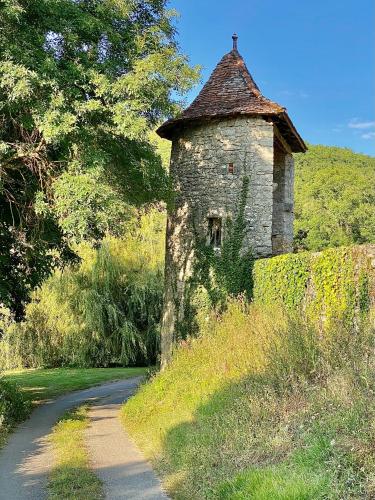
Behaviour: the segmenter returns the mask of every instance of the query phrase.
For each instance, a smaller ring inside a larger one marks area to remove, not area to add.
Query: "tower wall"
[[[225,238],[225,220],[229,217],[233,218],[240,199],[244,176],[250,179],[244,216],[247,226],[246,248],[251,247],[256,256],[268,256],[272,254],[274,133],[272,124],[260,118],[246,117],[230,119],[213,120],[202,125],[186,129],[173,141],[170,172],[176,193],[173,207],[168,215],[167,234],[164,311],[162,325],[162,354],[170,352],[176,329],[176,323],[183,320],[186,281],[191,275],[192,270],[196,235],[199,234],[203,239],[208,234],[208,217],[220,217],[223,222],[223,238]],[[229,168],[229,164],[233,164],[233,174]],[[162,364],[166,363],[169,359],[163,359]]]
[[[274,190],[272,236],[272,254],[276,255],[293,251],[293,233],[294,211],[294,162],[292,154],[284,149],[275,141],[274,148],[274,174],[273,178],[274,186]]]
[[[170,214],[172,220],[177,215],[175,231],[182,235],[192,224],[203,236],[207,231],[207,218],[216,216],[225,218],[234,215],[240,196],[244,177],[248,177],[250,181],[245,213],[248,230],[248,238],[247,245],[252,247],[257,256],[267,256],[272,254],[272,237],[273,183],[273,126],[260,118],[239,117],[241,118],[220,120],[186,130],[177,140],[173,141],[170,172],[176,193],[174,213]],[[229,172],[229,164],[233,164],[233,173]]]

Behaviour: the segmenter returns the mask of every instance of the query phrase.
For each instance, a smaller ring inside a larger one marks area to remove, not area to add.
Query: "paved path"
[[[10,436],[7,444],[0,452],[0,500],[42,500],[46,498],[46,488],[48,477],[54,458],[48,437],[54,424],[64,412],[87,401],[93,402],[95,406],[91,411],[92,425],[87,434],[89,450],[93,452],[93,466],[103,480],[107,499],[142,499],[163,500],[167,498],[163,492],[159,482],[148,463],[144,460],[121,427],[117,418],[117,414],[122,402],[132,395],[141,381],[139,377],[110,383],[65,395],[34,410],[30,418],[18,427],[16,431]],[[97,447],[103,447],[101,452]]]
[[[91,424],[86,434],[92,469],[103,482],[106,499],[113,500],[125,499],[130,500],[167,500],[167,496],[162,491],[161,486],[151,467],[145,460],[132,442],[121,424],[118,415],[123,399],[122,394],[114,395],[101,401],[90,409]]]

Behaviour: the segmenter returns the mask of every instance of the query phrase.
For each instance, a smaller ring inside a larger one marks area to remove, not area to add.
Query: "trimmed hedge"
[[[305,252],[294,254],[288,254],[266,259],[258,260],[254,265],[253,273],[254,285],[254,300],[259,303],[271,305],[275,303],[281,303],[291,312],[302,309],[308,318],[319,323],[325,329],[339,321],[349,326],[355,324],[375,303],[375,245],[362,245],[364,246],[343,247],[328,249],[319,253]]]

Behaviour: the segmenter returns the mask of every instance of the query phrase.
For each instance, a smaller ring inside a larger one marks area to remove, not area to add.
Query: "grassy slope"
[[[48,489],[49,493],[48,498],[51,500],[59,500],[63,499],[68,500],[99,500],[104,498],[104,495],[101,482],[93,472],[89,469],[89,459],[84,440],[84,433],[89,423],[87,416],[87,407],[83,406],[64,415],[55,426],[51,437],[55,455],[55,463],[49,479]]]
[[[210,332],[180,348],[171,366],[163,373],[158,375],[124,406],[123,419],[135,440],[153,462],[174,498],[268,499],[371,498],[375,495],[375,452],[373,446],[375,431],[373,423],[375,416],[373,367],[361,366],[366,354],[361,347],[350,344],[340,331],[330,359],[327,351],[324,366],[318,363],[316,339],[304,326],[288,324],[274,312],[267,314],[253,307],[249,314],[243,313],[238,306],[233,306],[222,322],[211,322]],[[342,364],[335,361],[345,358]],[[342,345],[342,353],[336,346]]]
[[[145,374],[146,368],[136,368],[95,368],[83,369],[68,368],[46,369],[37,369],[10,371],[4,373],[3,376],[7,379],[17,384],[24,392],[26,398],[34,402],[39,402],[53,398],[67,392],[83,389],[111,380],[122,379]]]

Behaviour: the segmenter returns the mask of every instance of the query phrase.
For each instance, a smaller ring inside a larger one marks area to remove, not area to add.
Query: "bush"
[[[4,368],[24,367],[45,367],[68,366],[93,367],[114,365],[154,364],[159,351],[159,322],[161,312],[163,285],[164,215],[155,211],[142,216],[136,230],[124,239],[107,237],[97,250],[86,244],[80,245],[77,250],[81,258],[80,264],[54,273],[33,295],[33,299],[26,309],[25,322],[10,324],[5,330],[0,346],[0,362]]]
[[[25,419],[28,415],[31,409],[30,402],[25,401],[21,392],[18,387],[10,382],[0,378],[0,432],[9,428]]]

